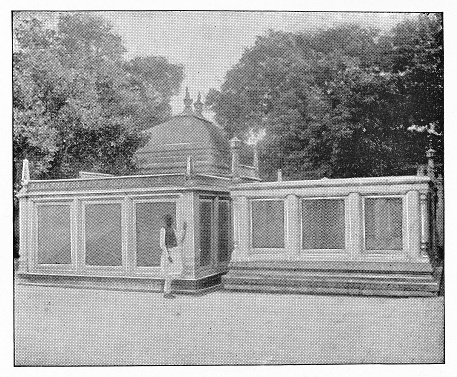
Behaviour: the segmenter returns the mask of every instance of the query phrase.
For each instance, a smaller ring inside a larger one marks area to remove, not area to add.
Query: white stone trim
[[[426,176],[389,176],[387,177],[377,177],[347,178],[331,179],[309,180],[283,181],[244,183],[239,183],[229,188],[234,191],[275,189],[280,189],[284,188],[288,189],[293,188],[328,187],[340,187],[344,188],[351,187],[354,192],[354,187],[375,186],[381,185],[386,186],[392,186],[418,184],[428,185],[430,178]]]
[[[149,187],[139,188],[129,188],[96,190],[78,190],[56,191],[36,191],[28,192],[23,196],[29,196],[33,197],[38,196],[43,197],[50,196],[55,197],[59,195],[63,197],[74,196],[83,197],[85,194],[89,199],[94,197],[89,195],[106,195],[107,197],[111,197],[117,195],[122,197],[126,195],[133,195],[137,193],[148,193],[158,192],[158,195],[163,195],[163,192],[170,193],[179,193],[187,191],[195,191],[220,192],[226,193],[228,189],[223,187],[215,186],[181,186],[183,187],[172,186],[164,187],[157,187],[153,188]],[[89,179],[89,181],[93,181],[95,179]]]
[[[406,202],[406,217],[407,221],[406,238],[406,248],[407,254],[410,260],[416,260],[421,258],[421,219],[420,196],[418,191],[412,190],[406,194],[405,200]]]

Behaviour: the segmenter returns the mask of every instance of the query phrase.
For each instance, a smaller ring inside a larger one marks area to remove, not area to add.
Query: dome
[[[203,118],[201,110],[196,106],[200,103],[199,99],[195,106],[197,112],[193,112],[190,106],[192,102],[187,92],[185,101],[186,107],[183,113],[174,116],[169,120],[144,131],[149,137],[147,144],[136,152],[137,163],[140,174],[185,173],[188,155],[192,157],[194,164],[194,172],[220,176],[229,176],[231,171],[230,160],[230,147],[229,142],[223,130],[211,122]]]

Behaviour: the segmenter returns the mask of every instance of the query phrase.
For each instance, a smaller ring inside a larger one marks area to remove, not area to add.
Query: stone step
[[[285,271],[323,271],[330,272],[359,273],[388,274],[423,275],[429,275],[434,272],[432,266],[428,263],[412,263],[395,261],[389,262],[344,261],[336,260],[338,261],[299,260],[301,261],[232,261],[230,264],[230,270],[248,270]]]
[[[307,278],[273,277],[258,277],[249,275],[243,276],[234,276],[229,273],[223,277],[224,286],[237,284],[244,285],[262,285],[285,286],[298,287],[305,286],[309,288],[316,287],[355,289],[369,289],[374,290],[378,289],[393,290],[420,291],[428,291],[437,292],[440,285],[433,281],[429,282],[399,281],[394,282],[379,280],[368,281],[360,279],[343,278],[339,279],[325,279]]]
[[[286,286],[266,285],[234,284],[224,283],[224,289],[230,291],[254,292],[259,293],[281,293],[302,294],[325,295],[340,295],[363,296],[378,296],[401,297],[432,297],[437,295],[437,293],[433,291],[416,291],[412,290],[408,291],[403,290],[381,289],[351,288],[353,289],[329,287]]]
[[[368,274],[334,273],[310,271],[291,272],[277,271],[243,271],[231,270],[227,276],[227,278],[241,278],[272,279],[293,280],[302,280],[306,281],[310,280],[323,281],[357,281],[363,283],[377,282],[392,283],[400,282],[421,283],[435,283],[438,281],[431,275],[419,276],[395,274],[396,275]]]
[[[54,287],[67,288],[95,289],[104,290],[142,292],[163,292],[164,278],[158,278],[120,277],[107,277],[60,275],[17,273],[16,271],[14,279],[16,284],[21,285],[50,286]],[[220,274],[219,274],[197,280],[191,279],[179,279],[173,280],[172,285],[173,292],[187,294],[194,294],[198,295],[213,291],[213,290],[222,288],[221,283]]]
[[[310,270],[274,270],[258,269],[260,270],[231,269],[229,275],[232,277],[245,277],[268,278],[299,279],[334,280],[345,280],[350,279],[364,281],[374,281],[376,280],[394,282],[398,281],[401,282],[405,281],[420,282],[436,282],[432,274],[424,274],[412,275],[398,273],[396,274],[369,273],[335,272]]]

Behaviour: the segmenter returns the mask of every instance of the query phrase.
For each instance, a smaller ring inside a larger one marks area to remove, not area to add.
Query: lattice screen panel
[[[345,249],[345,208],[343,199],[314,199],[312,200],[302,200],[302,245],[303,249]]]
[[[365,246],[367,251],[374,250],[402,250],[402,198],[369,198],[365,200]]]
[[[85,234],[86,264],[94,266],[122,266],[122,237],[121,214],[121,203],[109,204],[87,204],[85,208]]]
[[[252,240],[252,247],[261,249],[264,248],[284,248],[285,243],[284,238],[284,202],[280,200],[253,200],[251,209],[252,220],[251,224]]]
[[[71,264],[71,234],[70,205],[37,205],[38,231],[38,264]]]

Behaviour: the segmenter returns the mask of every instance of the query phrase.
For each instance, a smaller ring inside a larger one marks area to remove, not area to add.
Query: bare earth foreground
[[[395,298],[267,294],[218,291],[199,297],[180,295],[174,300],[165,300],[160,293],[128,292],[16,285],[15,296],[15,349],[16,365],[83,365],[254,364],[400,363],[443,363],[443,297],[423,298]]]

